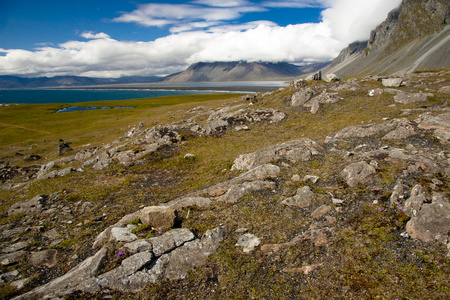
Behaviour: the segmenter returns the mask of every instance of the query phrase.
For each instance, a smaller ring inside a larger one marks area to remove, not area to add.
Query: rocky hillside
[[[450,151],[449,69],[441,72],[411,74],[401,77],[367,77],[338,82],[296,80],[286,89],[229,100],[225,105],[204,104],[166,112],[174,122],[155,124],[150,113],[140,123],[104,144],[93,137],[91,145],[75,145],[62,141],[54,148],[60,154],[36,153],[39,145],[31,147],[27,156],[12,155],[2,158],[1,175],[2,222],[0,231],[1,297],[5,299],[125,299],[217,299],[240,298],[279,299],[324,299],[425,298],[444,299],[449,295],[450,219]]]
[[[305,73],[316,71],[327,64],[317,64],[299,67],[288,63],[248,62],[238,61],[240,62],[218,62],[208,63],[202,62],[191,65],[187,70],[167,77],[165,81],[174,82],[183,82],[190,81],[194,82],[213,81],[240,81],[263,80],[267,80],[293,78]]]
[[[383,75],[397,73],[403,74],[418,71],[450,67],[450,30],[448,26],[450,19],[450,3],[445,0],[429,0],[425,1],[413,0],[404,0],[399,8],[391,12],[385,21],[372,31],[369,42],[354,43],[350,45],[325,69],[325,73],[335,73],[339,76],[371,75]]]

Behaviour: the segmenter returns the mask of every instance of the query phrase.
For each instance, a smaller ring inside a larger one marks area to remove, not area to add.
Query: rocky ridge
[[[232,130],[251,133],[254,125],[261,122],[269,126],[279,126],[295,114],[319,115],[331,107],[338,107],[356,93],[374,101],[388,101],[390,105],[405,107],[402,118],[386,118],[377,123],[349,125],[320,140],[305,138],[289,140],[237,156],[229,170],[237,173],[228,179],[163,203],[139,208],[113,223],[107,219],[107,213],[76,225],[81,228],[95,222],[102,224],[83,257],[69,257],[62,246],[71,242],[66,231],[72,219],[81,220],[84,214],[98,208],[98,204],[82,201],[74,202],[62,201],[63,191],[49,195],[41,195],[13,204],[5,215],[21,221],[2,225],[1,240],[2,281],[17,289],[17,299],[32,299],[95,295],[116,291],[122,293],[136,293],[149,284],[185,279],[192,269],[204,265],[218,250],[235,243],[244,256],[257,252],[274,257],[278,254],[300,245],[325,252],[306,260],[304,265],[286,264],[279,271],[288,274],[307,275],[334,263],[330,259],[333,255],[332,245],[338,242],[364,202],[372,217],[394,218],[398,224],[389,229],[392,235],[401,236],[400,244],[414,238],[421,247],[427,243],[442,245],[450,252],[450,195],[448,190],[450,173],[450,113],[448,107],[448,70],[437,73],[413,74],[387,81],[392,78],[368,77],[359,80],[353,79],[346,82],[294,81],[289,89],[243,98],[233,105],[214,110],[201,106],[186,112],[191,117],[182,122],[145,128],[144,122],[130,129],[125,135],[102,147],[92,147],[57,160],[25,169],[5,163],[2,167],[2,189],[12,191],[30,188],[33,183],[93,169],[106,172],[119,164],[130,170],[136,166],[150,164],[150,156],[184,144],[187,136],[198,138],[212,136],[220,138]],[[226,211],[251,204],[252,198],[272,204],[274,223],[278,212],[288,223],[292,214],[297,215],[294,228],[286,227],[290,234],[275,238],[275,233],[266,230],[272,227],[264,222],[259,224],[264,230],[241,228]],[[19,265],[30,266],[36,270],[53,270],[53,277],[37,281],[23,275],[15,268]],[[212,229],[199,231],[188,227],[192,218],[208,223]],[[280,108],[263,108],[275,97]],[[303,166],[323,164],[323,172]],[[66,258],[70,263],[57,272],[58,265]],[[213,210],[217,220],[202,219]],[[195,160],[196,155],[184,155],[185,160]],[[366,89],[367,82],[378,87]],[[278,93],[288,94],[287,98],[279,98]],[[54,222],[60,226],[42,225]],[[308,173],[300,173],[304,167]]]

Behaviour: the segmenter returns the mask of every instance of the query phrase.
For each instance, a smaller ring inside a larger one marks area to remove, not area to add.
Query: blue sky
[[[67,0],[0,0],[0,75],[39,76],[73,75],[99,77],[115,77],[131,75],[165,75],[185,69],[189,64],[201,61],[229,61],[236,60],[259,61],[285,61],[293,63],[300,63],[331,60],[346,45],[354,41],[367,39],[372,29],[386,18],[388,12],[399,5],[402,0],[283,0],[279,1],[221,0],[161,1]]]

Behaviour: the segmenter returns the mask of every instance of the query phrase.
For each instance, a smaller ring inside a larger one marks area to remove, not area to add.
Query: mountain
[[[184,82],[189,81],[193,82],[212,81],[236,81],[259,80],[284,79],[299,76],[305,73],[316,71],[325,65],[320,63],[318,64],[303,66],[300,67],[295,65],[284,62],[277,63],[263,62],[252,62],[236,61],[234,62],[201,62],[193,64],[186,70],[166,77],[165,81],[174,82]]]
[[[335,73],[339,76],[374,75],[385,75],[395,73],[408,73],[432,69],[450,68],[450,29],[448,25],[450,21],[450,2],[446,0],[404,0],[399,8],[390,12],[386,20],[371,32],[369,41],[352,43],[340,53],[338,57],[326,68],[321,71],[325,73]]]
[[[143,83],[162,81],[162,77],[152,76],[130,76],[118,78],[95,78],[75,76],[66,76],[44,77],[26,78],[14,76],[0,76],[0,88],[31,88],[54,87],[65,87],[86,86],[101,85],[120,84]]]

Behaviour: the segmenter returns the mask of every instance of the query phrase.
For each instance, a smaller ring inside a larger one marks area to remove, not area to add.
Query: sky
[[[155,75],[162,76],[185,70],[191,63],[222,61],[250,61],[285,62],[301,64],[331,60],[350,43],[369,39],[370,31],[386,19],[388,13],[401,4],[401,0],[265,0],[261,1],[245,0],[192,0],[188,1],[98,0],[0,0],[0,74],[27,77],[72,75],[94,77],[146,76]]]

